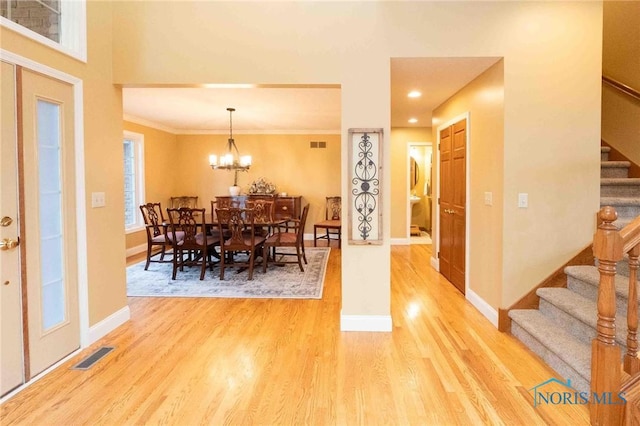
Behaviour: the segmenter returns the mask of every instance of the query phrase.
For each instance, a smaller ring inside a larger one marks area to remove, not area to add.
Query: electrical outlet
[[[485,192],[484,195],[484,204],[488,206],[492,206],[492,192]]]
[[[103,192],[93,192],[92,195],[92,208],[96,208],[103,207],[106,205],[106,200],[105,193]]]
[[[528,208],[528,193],[519,193],[518,196],[518,208]]]

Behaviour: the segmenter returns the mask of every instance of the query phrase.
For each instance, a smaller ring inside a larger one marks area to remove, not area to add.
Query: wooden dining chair
[[[319,239],[326,239],[329,246],[332,239],[333,240],[337,240],[339,249],[341,246],[341,196],[333,196],[331,197],[326,197],[325,216],[325,220],[314,224],[314,246],[316,246]],[[324,232],[324,235],[318,236],[318,231]]]
[[[181,207],[177,209],[167,209],[170,222],[169,231],[169,238],[172,243],[174,253],[172,279],[175,281],[178,269],[183,270],[184,266],[200,266],[201,270],[200,277],[203,281],[207,265],[213,271],[214,263],[215,247],[220,245],[221,239],[214,235],[208,235],[206,231],[205,214],[205,209]],[[179,232],[182,232],[184,236],[181,240],[171,238],[171,236]]]
[[[161,202],[156,203],[147,203],[139,206],[144,220],[147,239],[147,250],[146,263],[144,269],[147,270],[151,262],[163,263],[172,261],[171,259],[165,260],[165,255],[167,254],[167,250],[172,248],[172,243],[171,239],[167,238],[166,232],[167,228],[165,223],[165,219],[162,211]],[[183,233],[178,232],[176,236],[178,239],[183,238]],[[159,255],[159,260],[153,258]]]
[[[297,263],[301,271],[304,272],[302,261],[307,264],[306,254],[304,248],[304,230],[307,218],[309,207],[309,203],[302,209],[301,219],[290,219],[286,222],[276,226],[272,235],[267,238],[264,244],[263,268],[263,272],[266,272],[268,262],[270,261],[278,265],[288,263]],[[281,260],[286,256],[297,256],[296,260],[287,261]],[[278,251],[279,248],[295,248],[295,252],[287,251]]]
[[[274,201],[272,200],[257,198],[259,199],[249,199],[245,201],[246,208],[254,210],[254,219],[256,224],[269,224],[273,222],[274,205]],[[257,228],[255,233],[266,237],[270,235],[271,231],[270,225]]]
[[[252,280],[255,260],[256,255],[263,255],[263,248],[265,237],[256,233],[255,216],[253,209],[247,209],[231,207],[231,208],[216,209],[217,222],[220,235],[224,235],[225,231],[229,233],[229,237],[225,237],[221,243],[220,279],[224,281],[224,273],[226,268],[231,267],[244,267],[248,268],[248,280]],[[236,255],[241,252],[249,255],[247,261],[238,261]]]

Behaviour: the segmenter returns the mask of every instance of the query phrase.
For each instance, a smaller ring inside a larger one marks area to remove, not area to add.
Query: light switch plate
[[[106,200],[105,193],[103,192],[94,192],[90,195],[92,195],[92,208],[104,207],[106,204]]]
[[[518,208],[528,208],[528,193],[519,193],[518,196]]]
[[[490,206],[492,205],[492,192],[485,192],[484,195],[484,204]]]

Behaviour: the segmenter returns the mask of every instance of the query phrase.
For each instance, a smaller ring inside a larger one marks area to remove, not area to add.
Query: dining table
[[[275,227],[284,225],[291,219],[285,218],[274,218],[267,220],[257,220],[252,223],[246,223],[245,227],[253,226],[255,228],[265,229],[269,235]],[[218,228],[219,222],[212,217],[213,215],[205,210],[204,215],[205,219],[204,222],[205,232],[210,235]],[[171,223],[168,221],[163,221],[162,224],[166,236],[170,230]],[[219,260],[221,257],[219,252],[215,251],[211,254]],[[198,225],[202,226],[202,223],[199,219],[199,214],[193,216],[198,219]],[[241,273],[241,270],[237,271]]]

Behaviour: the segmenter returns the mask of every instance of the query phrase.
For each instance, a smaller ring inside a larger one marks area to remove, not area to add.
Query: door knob
[[[20,244],[19,237],[15,240],[5,238],[5,239],[0,240],[0,250],[6,251],[12,249],[16,247]]]
[[[11,225],[13,221],[13,220],[11,217],[5,216],[0,219],[0,226],[5,227],[7,227]]]

